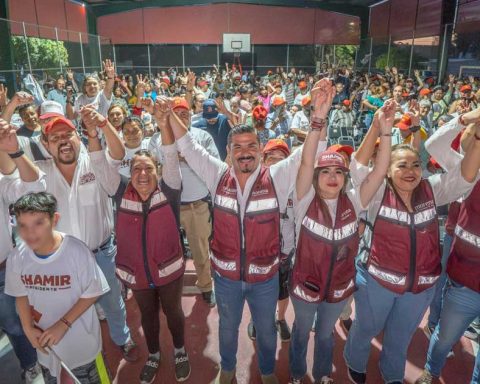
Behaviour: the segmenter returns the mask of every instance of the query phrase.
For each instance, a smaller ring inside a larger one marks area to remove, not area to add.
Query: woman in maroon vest
[[[378,114],[378,123],[372,131],[377,138],[380,133],[380,147],[376,165],[363,183],[354,189],[346,190],[348,168],[343,156],[333,151],[322,152],[315,165],[316,150],[319,140],[326,140],[326,117],[330,109],[335,90],[329,81],[325,79],[316,84],[312,91],[312,100],[314,111],[311,122],[311,129],[305,141],[293,199],[297,239],[297,248],[290,281],[290,292],[295,313],[290,352],[291,383],[301,383],[307,371],[306,356],[310,330],[316,314],[313,374],[316,383],[327,384],[334,383],[331,377],[333,349],[333,332],[334,326],[348,299],[354,291],[355,266],[354,261],[358,251],[358,214],[365,208],[384,180],[390,159],[391,135],[396,106],[393,100],[388,101]],[[373,152],[375,141],[367,140]]]
[[[130,165],[131,181],[122,176],[115,198],[117,209],[116,231],[118,252],[116,257],[117,275],[132,291],[140,310],[142,326],[150,355],[140,375],[141,384],[153,383],[158,370],[160,359],[159,337],[160,333],[160,306],[166,315],[168,326],[173,339],[175,364],[175,373],[177,381],[184,381],[190,376],[190,369],[188,357],[184,347],[184,315],[181,304],[181,299],[185,266],[179,231],[179,217],[181,186],[181,179],[177,152],[173,136],[167,122],[168,113],[161,111],[157,104],[155,114],[161,133],[165,160],[162,171],[162,178],[159,182],[156,162],[147,150],[139,150],[132,159]]]
[[[358,289],[355,294],[356,316],[348,337],[344,353],[350,379],[354,383],[366,383],[366,369],[371,347],[371,340],[383,331],[383,342],[380,360],[380,371],[385,382],[391,384],[403,383],[407,351],[410,341],[434,295],[436,282],[441,272],[441,263],[438,222],[436,207],[452,202],[473,188],[473,181],[478,170],[475,151],[470,148],[462,162],[446,174],[436,174],[422,180],[422,172],[419,154],[408,145],[397,145],[392,148],[391,160],[386,181],[373,198],[367,213],[368,226],[363,237],[361,250],[357,267],[356,284]],[[366,167],[371,153],[359,153],[355,156],[357,161]]]

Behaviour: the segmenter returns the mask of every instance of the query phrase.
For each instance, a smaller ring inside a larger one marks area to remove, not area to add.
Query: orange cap
[[[279,139],[270,139],[266,144],[263,149],[263,153],[264,155],[270,152],[275,150],[279,150],[283,152],[287,157],[290,155],[290,151],[287,144],[283,140]]]
[[[408,130],[412,125],[412,121],[409,115],[408,114],[404,114],[401,119],[395,126],[401,130]]]

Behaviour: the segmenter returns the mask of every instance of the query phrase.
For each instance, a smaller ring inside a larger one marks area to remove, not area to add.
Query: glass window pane
[[[282,67],[286,68],[287,60],[287,45],[254,45],[254,51],[256,67],[260,73],[265,72],[269,70],[275,71],[276,67]]]
[[[217,64],[217,45],[184,45],[185,59],[185,66],[191,68],[192,70],[196,68],[207,68],[212,69],[213,64]]]
[[[312,73],[316,66],[315,49],[314,45],[289,45],[289,68],[296,68],[297,70],[301,69],[308,72]]]
[[[148,73],[149,68],[148,65],[148,52],[147,45],[115,45],[115,52],[117,64],[116,67],[118,73]]]

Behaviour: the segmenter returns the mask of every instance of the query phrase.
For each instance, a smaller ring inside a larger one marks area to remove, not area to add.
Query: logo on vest
[[[21,279],[26,288],[41,291],[55,291],[60,290],[71,289],[71,275],[47,275],[27,274],[21,276]]]
[[[352,211],[349,207],[348,209],[344,211],[341,215],[341,220],[345,220],[348,216],[349,217],[352,212]]]
[[[95,174],[91,172],[90,172],[81,176],[79,181],[79,185],[83,185],[94,181],[96,180]]]
[[[252,196],[256,196],[265,195],[269,193],[268,189],[263,189],[259,190],[256,190],[252,192]]]
[[[435,201],[431,200],[424,203],[422,203],[414,207],[415,210],[423,210],[434,207],[434,202]]]

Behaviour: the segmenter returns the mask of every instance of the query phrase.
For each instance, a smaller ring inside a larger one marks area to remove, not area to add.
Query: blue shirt
[[[230,131],[230,125],[226,116],[222,114],[218,114],[217,121],[213,124],[208,124],[206,119],[202,117],[199,120],[192,124],[192,127],[198,128],[202,129],[206,131],[212,136],[219,153],[221,161],[224,161],[227,155],[227,149],[226,151],[228,135]]]
[[[66,93],[60,91],[56,89],[53,89],[49,91],[47,95],[47,99],[50,100],[60,103],[62,105],[64,112],[66,109],[66,100],[67,98]]]

